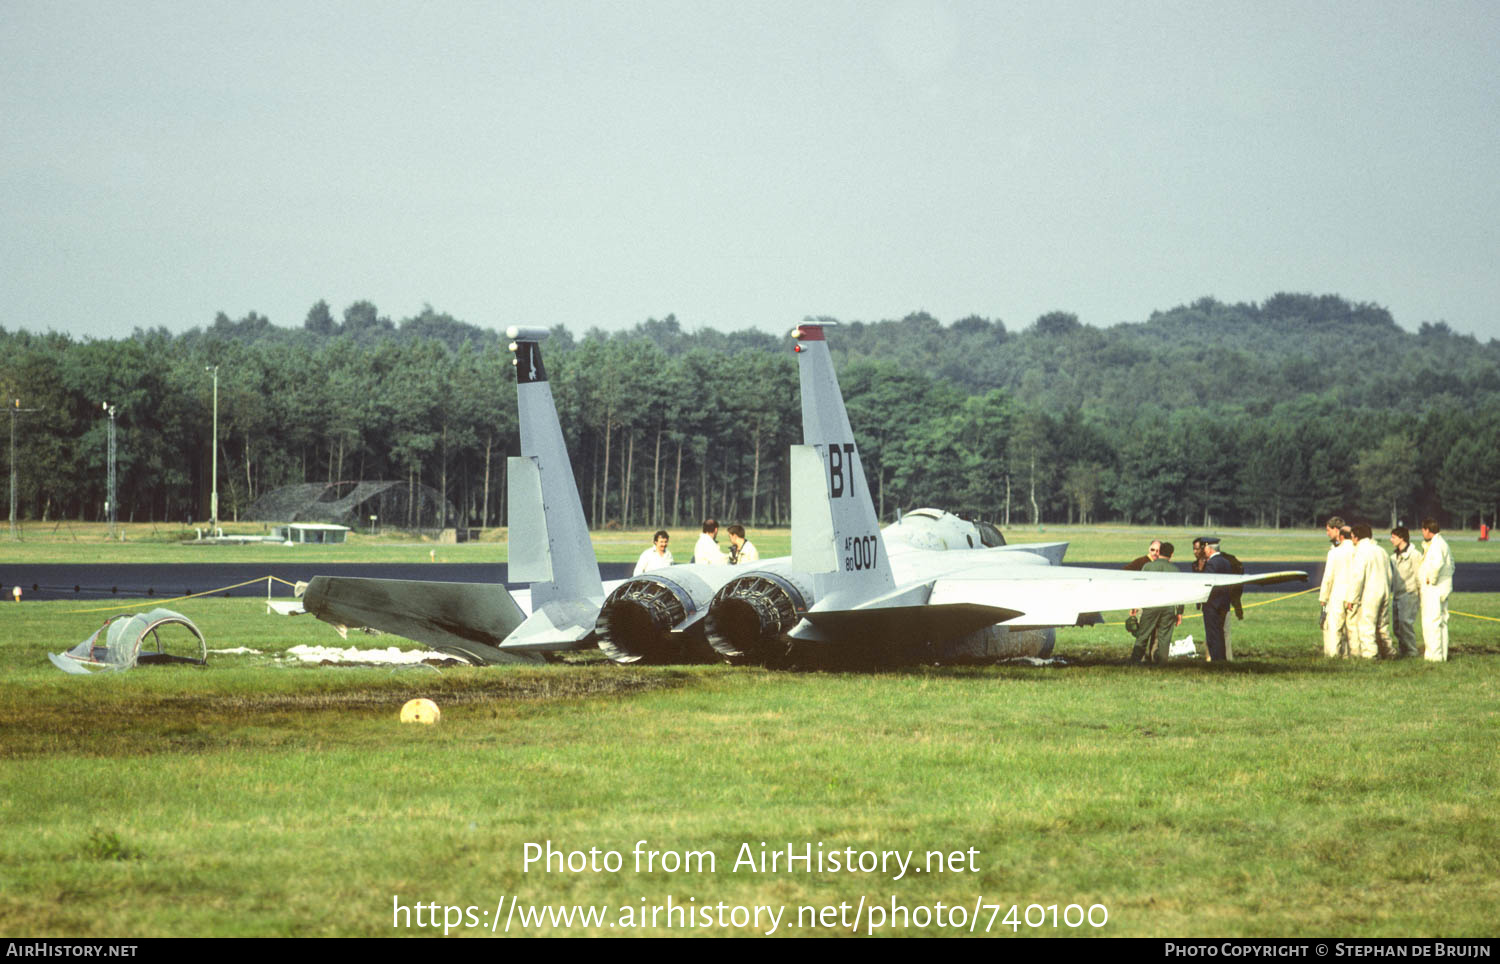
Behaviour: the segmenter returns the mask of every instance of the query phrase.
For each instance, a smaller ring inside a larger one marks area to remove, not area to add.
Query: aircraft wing
[[[501,652],[499,644],[527,618],[505,587],[486,583],[432,582],[348,577],[316,576],[309,582],[303,597],[304,608],[324,622],[349,627],[367,627],[422,643],[441,652],[457,655],[478,663],[539,662],[541,658],[531,653]]]
[[[942,576],[933,581],[928,601],[930,606],[982,606],[1014,610],[1020,614],[1004,622],[1008,627],[1023,628],[1079,625],[1084,617],[1106,611],[1184,605],[1205,602],[1214,588],[1253,584],[1268,584],[1307,579],[1306,572],[1292,571],[1239,575],[1200,573],[1172,573],[1078,568],[1005,566],[1002,571],[986,567]]]

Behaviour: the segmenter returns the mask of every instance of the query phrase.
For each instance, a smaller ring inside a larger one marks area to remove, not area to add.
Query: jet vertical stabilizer
[[[803,324],[792,331],[798,357],[804,445],[795,447],[792,456],[793,564],[812,573],[820,600],[816,608],[839,608],[846,601],[857,604],[888,593],[896,586],[824,334],[823,325]]]
[[[591,636],[604,591],[538,343],[549,334],[544,328],[509,328],[516,372],[518,415],[522,456],[508,460],[509,544],[509,579],[531,583],[531,615],[501,645],[507,650],[584,648],[592,643]]]

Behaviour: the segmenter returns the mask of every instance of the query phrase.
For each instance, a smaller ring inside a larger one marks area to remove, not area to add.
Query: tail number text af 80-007
[[[875,534],[856,537],[846,537],[844,549],[845,550],[844,565],[845,571],[855,571],[875,568],[877,560],[879,540]]]

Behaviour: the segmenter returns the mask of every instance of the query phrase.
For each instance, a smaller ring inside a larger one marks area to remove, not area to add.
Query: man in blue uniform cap
[[[1223,661],[1227,659],[1225,639],[1225,619],[1232,605],[1232,589],[1223,587],[1213,589],[1208,599],[1203,605],[1206,645],[1209,661]],[[1204,535],[1196,541],[1202,544],[1205,559],[1203,571],[1208,573],[1231,574],[1233,570],[1228,561],[1219,550],[1220,538]]]

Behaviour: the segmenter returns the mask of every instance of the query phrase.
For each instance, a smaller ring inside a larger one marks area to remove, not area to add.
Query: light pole
[[[109,536],[112,540],[116,535],[117,504],[116,445],[115,423],[117,407],[107,402],[102,402],[102,409],[107,413],[110,420],[108,439],[108,473],[106,511],[109,527]]]
[[[16,415],[20,413],[40,411],[38,408],[21,409],[19,399],[15,398],[10,409],[10,448],[9,452],[10,482],[9,517],[10,537],[12,541],[18,540],[17,525],[17,514],[16,489],[17,473],[15,455],[15,427]]]
[[[218,365],[205,366],[205,371],[211,372],[213,376],[213,401],[211,471],[212,484],[211,495],[211,534],[218,524],[217,462],[217,412],[218,390]]]

